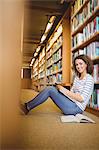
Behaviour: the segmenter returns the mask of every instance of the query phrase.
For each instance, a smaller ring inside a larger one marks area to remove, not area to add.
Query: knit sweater
[[[94,85],[94,81],[93,77],[89,74],[87,74],[83,79],[79,79],[79,77],[75,77],[73,85],[71,89],[71,91],[75,93],[79,93],[82,97],[83,98],[83,102],[80,102],[74,99],[73,100],[79,107],[80,109],[84,111],[91,97],[93,91]]]

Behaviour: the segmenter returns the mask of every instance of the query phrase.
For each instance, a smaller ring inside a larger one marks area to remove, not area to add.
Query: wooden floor
[[[32,110],[27,116],[23,115],[21,111],[20,114],[21,123],[20,130],[20,136],[18,146],[18,148],[16,149],[25,150],[23,149],[28,150],[99,150],[99,118],[89,113],[84,112],[86,114],[94,120],[96,121],[96,124],[84,123],[61,123],[60,118],[60,117],[62,114],[61,112],[49,98],[45,103]],[[24,102],[32,98],[37,94],[35,91],[31,90],[25,90],[22,90],[21,99],[22,102]]]

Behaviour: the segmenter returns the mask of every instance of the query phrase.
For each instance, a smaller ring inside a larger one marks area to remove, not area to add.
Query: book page
[[[79,122],[84,122],[95,123],[95,121],[90,118],[86,116],[81,114],[77,114],[76,117],[81,121]]]

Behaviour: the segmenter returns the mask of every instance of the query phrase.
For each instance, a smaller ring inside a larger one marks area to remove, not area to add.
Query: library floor
[[[99,118],[89,113],[85,112],[86,115],[90,117],[96,121],[96,124],[84,123],[61,123],[60,118],[60,117],[62,114],[61,112],[49,98],[45,103],[39,106],[33,110],[26,116],[22,114],[20,115],[21,119],[20,144],[19,143],[20,150],[67,150],[98,150],[99,148]],[[26,89],[23,89],[22,92],[21,97],[21,101],[24,102],[33,97],[37,94],[35,91]]]

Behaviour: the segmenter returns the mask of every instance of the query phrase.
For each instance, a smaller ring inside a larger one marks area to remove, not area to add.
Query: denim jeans
[[[64,114],[69,115],[69,114],[72,115],[76,115],[78,113],[82,113],[83,111],[77,106],[75,102],[71,101],[68,97],[65,96],[54,87],[53,86],[47,87],[43,90],[33,99],[26,103],[27,104],[27,108],[30,110],[41,104],[47,100],[49,96],[55,104],[59,107]]]

